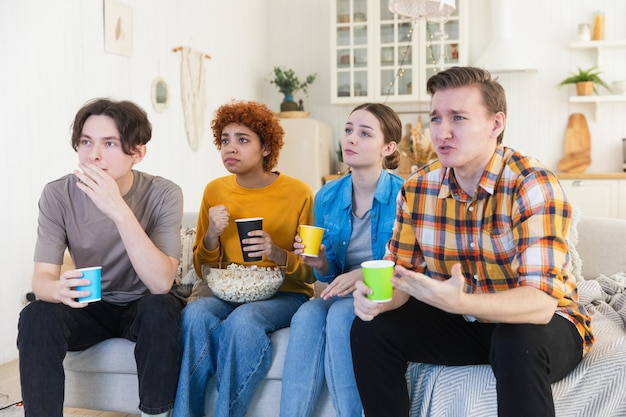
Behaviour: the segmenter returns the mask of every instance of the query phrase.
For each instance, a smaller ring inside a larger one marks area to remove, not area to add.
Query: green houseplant
[[[610,92],[612,91],[607,84],[599,77],[600,72],[595,66],[583,71],[580,67],[578,67],[578,72],[573,74],[562,81],[556,86],[559,87],[569,84],[576,84],[577,95],[591,95],[592,91],[598,95],[597,84],[605,88]]]
[[[305,81],[302,81],[297,77],[292,69],[287,69],[281,66],[274,66],[273,73],[274,78],[270,80],[270,83],[275,84],[284,96],[284,100],[281,104],[281,111],[290,111],[297,110],[298,105],[293,100],[293,94],[301,89],[306,95],[308,87],[316,80],[317,72],[306,77]]]

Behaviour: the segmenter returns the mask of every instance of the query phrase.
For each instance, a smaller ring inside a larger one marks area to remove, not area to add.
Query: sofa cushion
[[[136,364],[134,358],[134,351],[135,343],[123,338],[111,338],[82,351],[68,352],[64,361],[64,368],[68,371],[75,371],[97,373],[108,373],[137,374]],[[283,365],[289,338],[289,328],[274,331],[271,336],[272,342],[272,355],[271,366],[265,379],[282,379]]]
[[[283,328],[272,333],[271,339],[272,341],[272,355],[271,366],[265,379],[282,379],[284,364],[284,360],[289,340],[290,328]]]
[[[577,229],[580,240],[576,248],[584,262],[582,266],[582,272],[585,279],[593,279],[603,274],[609,276],[613,275],[621,271],[626,271],[626,255],[623,243],[626,236],[626,220],[620,219],[592,217],[583,216],[578,225]]]
[[[87,349],[80,351],[68,352],[64,361],[64,368],[68,371],[73,371],[97,373],[137,374],[137,370],[136,363],[134,359],[134,351],[135,343],[123,338],[112,338],[99,343]]]

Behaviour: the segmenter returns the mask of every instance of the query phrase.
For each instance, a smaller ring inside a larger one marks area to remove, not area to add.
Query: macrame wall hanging
[[[181,64],[180,68],[181,82],[181,97],[185,129],[186,131],[188,143],[192,150],[196,151],[199,147],[204,135],[206,105],[206,101],[204,59],[211,59],[209,55],[191,48],[179,46],[173,49],[174,52],[181,52]]]

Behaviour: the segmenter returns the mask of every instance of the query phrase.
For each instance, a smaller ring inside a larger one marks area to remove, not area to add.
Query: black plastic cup
[[[256,230],[262,230],[263,222],[263,218],[251,218],[237,219],[236,222],[237,226],[242,250],[243,258],[244,262],[251,262],[258,261],[262,260],[262,257],[255,257],[249,256],[249,252],[244,251],[244,247],[250,245],[244,245],[241,241],[244,239],[249,237],[248,232]]]

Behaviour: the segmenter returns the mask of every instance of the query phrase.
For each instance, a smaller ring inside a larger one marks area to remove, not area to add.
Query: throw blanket
[[[620,273],[610,277],[602,275],[596,279],[578,282],[579,300],[586,306],[592,317],[592,325],[596,340],[592,350],[568,376],[552,385],[553,394],[557,416],[567,417],[574,416],[589,417],[626,416],[626,325],[626,273]],[[495,379],[489,365],[457,367],[411,363],[407,375],[412,404],[411,417],[488,417],[497,415]]]

